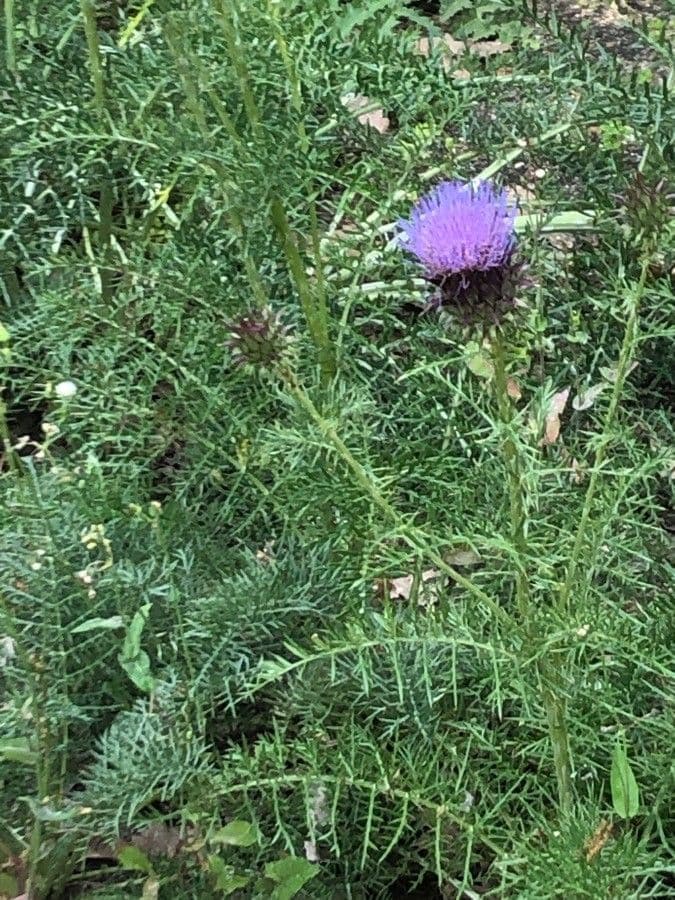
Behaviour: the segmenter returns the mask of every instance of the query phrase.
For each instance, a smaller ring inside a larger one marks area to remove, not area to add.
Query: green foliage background
[[[95,53],[83,27],[89,7],[32,1],[6,5],[2,183],[3,377],[9,447],[26,433],[32,443],[3,457],[0,754],[3,861],[18,887],[28,868],[37,895],[138,896],[147,876],[85,861],[92,841],[128,841],[158,821],[179,830],[187,843],[174,858],[152,859],[161,896],[223,896],[223,890],[186,835],[210,837],[233,818],[254,822],[260,842],[221,853],[228,866],[252,878],[240,896],[269,896],[264,866],[284,856],[316,853],[319,871],[301,890],[310,897],[468,896],[523,897],[665,897],[672,888],[672,517],[672,226],[661,229],[642,309],[635,361],[610,445],[569,616],[560,616],[553,601],[567,565],[609,393],[584,410],[567,409],[558,443],[540,446],[551,396],[569,385],[571,397],[604,379],[620,354],[627,294],[640,275],[627,195],[638,165],[654,180],[673,167],[672,47],[662,29],[644,26],[645,60],[631,71],[538,11],[519,6],[479,38],[499,36],[513,47],[496,58],[469,54],[456,62],[473,78],[453,77],[438,50],[422,56],[415,41],[446,26],[424,4],[309,2],[98,4]],[[490,392],[468,367],[473,337],[445,316],[419,315],[425,290],[392,241],[392,226],[421,191],[444,177],[471,178],[514,148],[523,151],[497,173],[504,183],[527,191],[527,212],[595,211],[595,229],[565,245],[534,229],[520,238],[532,285],[509,362],[523,392],[518,414],[537,640],[529,655],[468,592],[440,576],[431,603],[417,588],[429,559],[380,510],[278,377],[232,366],[228,324],[265,294],[294,337],[294,368],[315,404],[407,522],[416,524],[445,559],[469,548],[480,560],[461,574],[512,609],[514,560],[498,423]],[[312,280],[321,261],[340,374],[327,391],[319,385],[314,347],[268,212],[279,198]],[[553,648],[562,668],[574,757],[575,813],[561,823],[535,660]],[[609,776],[615,735],[624,733],[640,792],[640,816],[617,824],[598,861],[586,862],[586,842],[611,811]],[[262,122],[250,122],[223,26],[231,16]],[[387,134],[363,126],[341,100],[349,91],[370,97],[392,120]],[[390,599],[387,579],[415,574],[411,598]],[[149,619],[120,660],[133,617],[146,604]],[[76,396],[61,398],[56,385],[74,381]]]

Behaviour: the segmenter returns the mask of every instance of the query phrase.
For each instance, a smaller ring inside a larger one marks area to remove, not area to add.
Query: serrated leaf
[[[319,866],[310,863],[304,858],[289,856],[272,863],[268,863],[265,868],[265,875],[277,884],[271,896],[277,900],[289,900],[297,894],[307,882],[314,878],[319,872]]]
[[[152,874],[154,870],[151,862],[147,855],[138,848],[132,845],[128,845],[119,851],[117,858],[121,866],[126,869]]]
[[[210,839],[212,843],[220,843],[232,846],[244,847],[248,847],[258,842],[258,836],[256,828],[252,823],[242,820],[234,820],[216,832]]]
[[[630,765],[625,747],[622,743],[617,741],[613,751],[610,778],[611,791],[613,808],[618,816],[628,819],[636,815],[639,809],[639,790],[638,785]]]
[[[121,616],[118,615],[107,618],[95,617],[82,623],[71,630],[71,634],[79,634],[97,630],[112,630],[120,628],[124,626],[124,622]]]
[[[14,738],[5,738],[0,740],[0,758],[12,762],[16,762],[25,765],[35,765],[37,761],[37,754],[30,749],[28,739],[19,737]]]

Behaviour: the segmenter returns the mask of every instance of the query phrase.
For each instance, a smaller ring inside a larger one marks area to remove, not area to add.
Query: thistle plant
[[[515,289],[522,266],[515,261],[516,243],[514,228],[516,209],[509,201],[505,191],[488,182],[474,186],[455,181],[443,183],[419,201],[409,219],[399,222],[403,246],[423,265],[426,276],[441,289],[441,304],[451,306],[468,325],[480,328],[482,338],[490,343],[493,369],[492,387],[502,436],[501,447],[509,494],[510,536],[516,568],[515,579],[517,622],[525,637],[523,645],[527,654],[531,651],[534,638],[525,518],[526,506],[518,441],[514,433],[513,405],[508,392],[507,360],[510,331],[507,313],[514,308]],[[569,813],[572,800],[570,751],[564,704],[559,691],[559,679],[544,656],[537,663],[542,689],[542,701],[547,715],[561,810]]]

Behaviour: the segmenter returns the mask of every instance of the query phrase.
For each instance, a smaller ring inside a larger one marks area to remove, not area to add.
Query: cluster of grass
[[[673,165],[673,51],[665,25],[631,20],[645,59],[629,68],[542,9],[494,2],[468,36],[503,38],[495,55],[469,51],[447,64],[438,29],[473,23],[466,4],[450,4],[450,19],[429,3],[239,0],[50,3],[5,1],[3,111],[1,372],[0,677],[0,896],[165,897],[672,897],[673,747],[672,442],[673,232],[667,181]],[[426,308],[430,290],[396,246],[393,225],[434,182],[482,175],[509,186],[520,199],[519,252],[528,269],[517,312],[501,339]],[[268,306],[283,324],[284,362],[267,369],[237,366],[231,324]],[[354,94],[390,120],[383,132],[359,120]]]

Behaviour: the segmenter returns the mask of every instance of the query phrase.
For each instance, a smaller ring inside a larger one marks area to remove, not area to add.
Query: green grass
[[[672,896],[673,810],[672,395],[673,198],[648,200],[647,187],[673,174],[673,50],[668,29],[635,19],[631,38],[645,53],[629,67],[542,11],[492,2],[480,22],[458,7],[448,22],[426,3],[252,2],[52,4],[31,0],[4,6],[2,265],[0,535],[0,896],[69,897],[346,897],[642,898]],[[423,312],[430,289],[394,243],[394,224],[421,193],[444,178],[472,179],[486,173],[518,192],[522,208],[518,247],[528,273],[519,310],[499,332],[479,333],[446,312]],[[260,370],[233,364],[231,322],[267,303],[282,320],[287,349],[281,364]],[[452,30],[462,38],[499,37],[510,44],[493,57],[467,53],[444,66],[442,52],[416,53],[417,40]],[[639,790],[638,812],[625,817],[611,764],[619,744]],[[383,135],[360,122],[340,99],[349,92],[367,96],[391,121]],[[558,439],[542,443],[553,396],[570,388]],[[412,576],[402,597],[391,580]],[[604,382],[590,405],[583,393]]]

